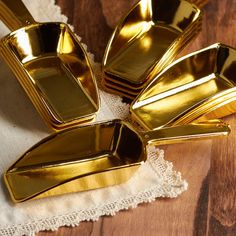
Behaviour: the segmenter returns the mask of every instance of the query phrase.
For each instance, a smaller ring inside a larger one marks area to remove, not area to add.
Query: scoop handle
[[[230,132],[230,126],[222,121],[218,120],[211,120],[213,121],[209,121],[200,123],[195,123],[184,125],[173,127],[165,128],[157,130],[149,131],[142,134],[143,138],[144,141],[148,144],[162,145],[166,144],[177,143],[190,140],[188,141],[197,140],[206,139],[223,136],[227,136]]]
[[[7,27],[12,31],[14,31],[20,28],[31,24],[36,23],[34,19],[24,4],[21,0],[0,0],[0,20],[2,20]]]

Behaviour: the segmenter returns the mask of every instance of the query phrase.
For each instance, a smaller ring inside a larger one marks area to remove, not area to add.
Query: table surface
[[[234,144],[236,140],[236,114],[223,119],[231,124],[232,132],[228,138],[222,139],[216,139],[212,141],[198,141],[185,144],[168,145],[164,147],[166,159],[172,162],[175,168],[182,173],[183,178],[187,180],[189,184],[189,189],[176,199],[159,199],[152,203],[145,204],[141,204],[138,208],[120,212],[113,217],[101,217],[98,222],[83,222],[77,227],[63,227],[55,232],[40,232],[38,236],[82,235],[85,236],[106,235],[104,236],[133,235],[137,236],[144,235],[159,235],[163,236],[176,235],[210,235],[214,236],[231,235],[236,235],[236,148]],[[95,54],[96,61],[101,61],[108,40],[116,23],[119,19],[133,4],[136,0],[56,0],[56,3],[62,8],[62,12],[68,16],[69,22],[75,27],[75,32],[79,34],[88,46],[89,51]],[[221,42],[236,47],[236,0],[210,0],[207,6],[203,8],[204,14],[203,29],[199,36],[185,50],[183,54],[202,48],[216,42]]]

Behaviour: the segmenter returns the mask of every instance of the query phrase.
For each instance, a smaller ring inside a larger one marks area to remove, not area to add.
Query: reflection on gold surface
[[[140,15],[141,15],[143,19],[147,19],[148,17],[152,17],[152,1],[148,0],[142,0],[140,3]]]
[[[24,65],[25,69],[29,72],[30,77],[46,103],[49,104],[50,108],[59,120],[63,120],[65,122],[71,121],[76,117],[83,117],[89,114],[94,114],[97,110],[96,104],[90,101],[89,95],[83,89],[79,81],[81,78],[80,76],[77,80],[59,58],[54,56],[55,57],[43,57],[39,59],[35,60],[29,62]],[[76,65],[81,65],[78,61]]]
[[[16,40],[17,45],[19,46],[22,51],[21,54],[27,55],[26,56],[22,61],[22,63],[24,63],[28,61],[33,59],[34,58],[32,54],[32,50],[30,41],[29,37],[25,32],[25,31],[21,30],[23,31],[19,31],[18,36]]]
[[[139,40],[133,40],[129,45],[129,47],[123,49],[121,53],[115,57],[111,62],[107,62],[107,68],[109,68],[109,74],[115,75],[120,77],[123,82],[126,78],[130,83],[137,85],[141,83],[145,82],[146,78],[141,75],[148,73],[150,69],[156,61],[156,58],[161,56],[165,53],[166,49],[178,34],[179,33],[172,29],[167,29],[161,26],[157,26],[155,27],[151,27],[150,30],[139,36]],[[144,49],[144,45],[147,41],[149,43],[149,47]]]
[[[137,169],[146,158],[144,148],[139,136],[130,128],[121,122],[115,121],[82,127],[74,128],[52,135],[33,147],[22,156],[9,170],[6,175],[6,181],[12,194],[14,201],[23,201],[32,198],[65,193],[67,192],[80,191],[117,184],[126,181]]]
[[[171,126],[189,123],[195,120],[202,120],[201,116],[212,118],[218,118],[236,111],[236,105],[233,110],[232,98],[236,101],[235,96],[235,86],[236,58],[236,50],[227,46],[219,44],[215,44],[207,48],[201,50],[179,59],[165,70],[150,83],[132,103],[130,110],[134,119],[147,129],[158,129],[165,126]]]
[[[152,42],[152,38],[151,37],[147,37],[143,39],[145,40],[142,41],[142,46],[144,51],[149,50],[150,46],[151,48]]]
[[[145,22],[140,22],[127,25],[123,27],[120,33],[121,36],[125,38],[125,37],[130,39],[131,38],[135,36],[135,37],[139,37],[140,36],[144,33],[148,31],[151,27],[151,22],[147,22],[143,21]]]
[[[229,126],[219,121],[198,124],[194,124],[152,131],[143,133],[135,131],[129,124],[119,120],[113,120],[111,121],[73,128],[53,134],[40,142],[27,151],[19,160],[8,169],[4,176],[7,187],[14,202],[18,202],[60,194],[99,188],[121,183],[129,179],[146,159],[146,146],[148,143],[157,144],[166,144],[195,139],[210,138],[218,136],[226,136],[230,131]]]
[[[201,12],[192,4],[187,1],[181,0],[169,0],[165,1],[153,0],[141,0],[133,7],[125,17],[117,26],[107,46],[103,60],[103,75],[102,84],[105,89],[110,88],[109,91],[128,97],[135,97],[148,81],[152,80],[159,72],[173,60],[176,56],[191,40],[199,31],[201,27]]]
[[[63,30],[59,37],[58,43],[58,47],[57,52],[61,54],[68,54],[73,53],[73,52],[75,49],[72,38],[71,37],[71,36],[67,30]]]
[[[99,108],[99,104],[98,91],[95,79],[90,63],[84,50],[75,36],[68,26],[62,23],[39,23],[35,22],[21,0],[16,1],[2,0],[0,2],[1,17],[10,29],[20,28],[1,40],[0,49],[0,53],[11,69],[30,98],[34,105],[49,127],[55,130],[59,130],[74,125],[93,120]],[[16,16],[10,19],[9,11]]]

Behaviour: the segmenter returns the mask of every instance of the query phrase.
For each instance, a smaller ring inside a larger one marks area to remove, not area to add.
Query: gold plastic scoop
[[[181,125],[193,122],[197,122],[211,119],[220,118],[233,113],[236,111],[236,49],[219,43],[210,46],[199,51],[197,51],[179,59],[168,67],[149,84],[132,103],[130,109],[133,118],[144,127],[151,130],[167,126]]]
[[[38,111],[50,128],[57,130],[63,129],[76,124],[93,120],[99,108],[99,102],[97,86],[91,66],[86,53],[76,37],[67,25],[63,23],[37,23],[30,14],[24,5],[21,0],[0,0],[0,18],[13,32],[2,39],[0,45],[0,54],[7,63],[26,92]]]
[[[219,121],[215,121],[198,124],[190,124],[183,126],[167,128],[148,132],[137,132],[131,125],[119,120],[114,120],[106,122],[71,128],[51,135],[40,142],[31,148],[14,164],[8,169],[4,176],[7,187],[14,202],[21,202],[31,199],[72,192],[94,189],[122,183],[130,178],[139,167],[147,159],[146,148],[147,144],[153,144],[157,145],[173,143],[196,139],[210,138],[218,136],[226,136],[230,131],[229,126]]]
[[[200,10],[193,4],[184,0],[142,0],[137,3],[119,23],[115,29],[107,46],[104,56],[102,66],[103,73],[102,84],[105,89],[110,92],[116,93],[122,96],[134,99],[145,86],[146,82],[151,80],[164,68],[173,61],[179,52],[197,35],[201,28],[202,15]]]
[[[135,88],[134,85],[130,84],[127,83],[126,85],[119,83],[119,81],[110,80],[109,78],[103,77],[102,84],[104,88],[105,86],[105,90],[111,93],[115,93],[120,95],[120,96],[128,98],[132,100],[136,97],[149,82],[149,80],[142,85],[143,86],[139,88]],[[195,29],[196,33],[195,31],[196,36],[200,30],[200,26],[199,29]],[[184,45],[185,45],[184,41],[183,44]]]

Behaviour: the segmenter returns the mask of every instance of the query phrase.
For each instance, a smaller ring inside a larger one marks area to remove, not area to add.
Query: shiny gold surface
[[[99,102],[97,86],[91,66],[84,50],[77,39],[67,25],[63,23],[36,23],[33,18],[20,0],[0,0],[0,16],[4,23],[11,29],[16,30],[1,40],[0,48],[0,52],[3,58],[7,63],[39,112],[51,129],[58,130],[63,129],[72,125],[93,120],[99,108]]]
[[[146,0],[141,0],[135,5],[117,26],[109,42],[104,56],[102,65],[103,73],[102,86],[111,90],[114,88],[114,92],[127,97],[135,97],[144,86],[146,82],[151,80],[154,77],[167,65],[174,60],[176,56],[196,35],[200,31],[202,18],[200,10],[192,4],[187,1],[181,0],[173,0],[163,1],[154,0],[150,1]]]
[[[155,145],[172,143],[195,139],[209,138],[227,135],[230,131],[229,126],[219,121],[214,121],[197,124],[191,124],[141,133],[136,131],[128,124],[119,120],[112,120],[112,121],[71,128],[51,135],[34,146],[30,149],[14,164],[8,169],[4,176],[5,182],[14,202],[18,202],[60,194],[99,188],[121,183],[129,179],[133,174],[146,159],[146,145],[151,144]]]
[[[116,93],[122,96],[127,97],[133,100],[137,95],[139,93],[140,93],[143,88],[147,85],[149,81],[143,83],[141,87],[135,87],[135,86],[130,84],[129,86],[128,82],[125,84],[124,84],[117,80],[118,81],[110,79],[112,78],[107,77],[103,77],[103,81],[102,82],[104,88],[105,86],[106,90],[112,89],[111,90],[110,92]],[[194,34],[191,35],[190,39],[187,39],[181,43],[184,45],[188,43],[191,39],[197,35],[201,28],[201,27],[197,26],[199,27],[194,27]],[[171,61],[170,58],[169,61]],[[167,65],[169,63],[168,61]]]
[[[130,109],[132,115],[134,119],[147,129],[157,129],[165,126],[169,126],[185,124],[195,121],[201,121],[214,118],[219,118],[236,112],[236,89],[235,85],[236,63],[236,50],[228,46],[221,44],[215,44],[211,46],[191,54],[179,59],[168,67],[149,84],[133,102]]]
[[[139,88],[135,88],[134,85],[124,84],[121,83],[121,82],[113,80],[108,77],[103,77],[102,84],[106,91],[117,94],[124,97],[134,100],[138,93],[139,94],[141,92],[144,87],[148,85],[149,81],[147,81]],[[195,31],[193,35],[191,35],[191,39],[185,40],[183,43],[182,41],[182,45],[184,45],[194,37],[197,35],[200,30],[200,27],[196,27],[198,28],[194,28]],[[167,65],[169,63],[168,61]],[[170,59],[169,61],[171,61]]]

